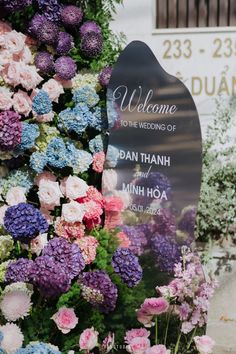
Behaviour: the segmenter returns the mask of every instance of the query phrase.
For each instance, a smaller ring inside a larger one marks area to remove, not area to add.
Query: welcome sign
[[[194,240],[194,227],[201,180],[201,134],[198,114],[193,100],[188,90],[181,81],[165,72],[147,45],[138,41],[134,41],[122,52],[114,68],[108,89],[108,116],[110,127],[109,145],[103,180],[103,192],[106,197],[114,196],[122,200],[120,217],[115,224],[129,239],[130,244],[129,248],[139,257],[143,271],[143,281],[147,283],[149,289],[154,288],[158,282],[165,283],[173,271],[174,264],[179,260],[185,246],[192,247]],[[108,213],[105,222],[110,222]]]

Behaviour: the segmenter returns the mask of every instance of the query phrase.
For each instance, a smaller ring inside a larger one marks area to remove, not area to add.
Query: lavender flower
[[[56,237],[49,241],[47,245],[43,250],[43,256],[47,256],[59,263],[60,265],[65,271],[71,279],[77,276],[84,269],[85,265],[84,260],[78,245],[74,243],[70,243],[65,239]]]
[[[72,5],[68,5],[68,6],[63,7],[61,11],[61,18],[64,25],[67,26],[71,27],[78,26],[82,20],[83,16],[83,12],[82,9],[76,6]]]
[[[61,263],[54,261],[56,260],[47,256],[41,256],[37,257],[31,269],[30,277],[30,282],[37,286],[42,296],[46,298],[55,298],[68,291],[70,287],[70,283],[71,279],[69,275],[65,270]]]
[[[43,52],[39,52],[35,57],[35,65],[42,73],[46,74],[50,73],[54,71],[54,68],[53,55],[45,51],[41,51]]]
[[[47,232],[48,228],[48,224],[46,220],[39,210],[33,206],[29,204],[25,203],[19,203],[19,204],[12,206],[8,208],[5,214],[4,221],[4,226],[6,229],[12,236],[14,240],[18,240],[27,243],[31,239],[35,238],[39,233]]]
[[[110,278],[106,272],[101,270],[95,270],[97,271],[87,272],[82,274],[78,281],[81,286],[82,292],[82,296],[90,303],[94,306],[99,308],[100,311],[107,313],[114,310],[116,306],[117,296],[118,298],[118,292],[116,286],[112,282]]]
[[[120,228],[128,237],[131,243],[129,247],[129,248],[135,255],[139,256],[144,252],[144,248],[147,244],[147,239],[145,234],[140,226],[143,226],[141,225],[131,226],[125,225],[121,225]]]
[[[5,280],[7,283],[24,282],[29,282],[31,271],[33,265],[33,261],[28,259],[22,258],[17,259],[19,260],[14,261],[10,261],[7,267],[6,273],[5,276]]]
[[[140,265],[137,257],[128,249],[122,248],[118,248],[114,254],[112,258],[112,266],[115,272],[119,275],[123,282],[127,284],[128,287],[134,287],[141,281],[142,277],[142,269]]]
[[[108,86],[111,76],[112,72],[112,67],[105,67],[100,73],[98,79],[99,77],[99,81],[101,85],[106,87],[107,86]]]
[[[19,114],[13,111],[5,111],[0,113],[0,150],[6,151],[13,150],[15,146],[20,143],[21,139],[22,129],[22,123],[20,122],[20,118]]]
[[[85,36],[88,32],[89,33],[93,32],[97,34],[101,34],[102,33],[101,28],[95,21],[87,21],[85,22],[84,22],[82,26],[81,26],[79,30],[81,37]]]
[[[103,47],[103,40],[102,35],[94,32],[89,32],[82,37],[81,42],[81,50],[84,55],[88,57],[92,58],[96,57],[101,54]]]
[[[58,58],[55,63],[55,69],[56,73],[61,79],[65,80],[69,80],[73,78],[75,76],[77,68],[76,64],[74,60],[68,56],[63,56],[59,58]]]
[[[56,46],[56,50],[59,55],[65,55],[72,49],[73,45],[73,38],[69,33],[65,32],[60,32],[58,38],[57,44]]]

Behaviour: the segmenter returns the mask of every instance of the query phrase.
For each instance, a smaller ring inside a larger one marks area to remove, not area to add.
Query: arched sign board
[[[173,264],[180,259],[183,246],[194,247],[194,230],[196,211],[200,190],[202,164],[201,157],[202,152],[200,124],[196,107],[188,90],[181,81],[165,72],[147,45],[139,41],[134,41],[125,48],[114,67],[108,90],[108,116],[110,127],[109,143],[103,178],[103,195],[121,197],[123,202],[121,215],[117,225],[128,237],[130,241],[130,247],[139,258],[143,269],[143,281],[148,284],[147,288],[152,289],[157,285],[165,283],[173,271]]]

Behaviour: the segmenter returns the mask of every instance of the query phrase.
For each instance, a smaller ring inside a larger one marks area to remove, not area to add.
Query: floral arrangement
[[[143,281],[142,257],[148,244],[145,225],[115,227],[120,223],[124,200],[119,194],[105,197],[101,193],[101,180],[107,145],[107,131],[114,122],[108,120],[106,114],[106,90],[112,71],[112,66],[121,48],[108,27],[114,5],[112,1],[100,1],[18,0],[10,1],[0,0],[0,6],[3,17],[0,23],[0,145],[1,174],[0,187],[0,352],[10,354],[45,353],[91,353],[127,352],[135,354],[196,353],[211,354],[214,342],[203,334],[210,299],[216,286],[214,282],[204,280],[198,256],[175,244],[174,239],[166,237],[176,232],[172,216],[165,210],[156,218],[151,243],[159,269],[172,275],[169,285],[159,285],[154,291],[152,281],[149,285]],[[186,220],[195,219],[195,209],[184,210],[179,223],[179,231],[186,232]],[[106,188],[113,188],[116,184],[114,171],[108,170],[104,174]],[[164,262],[168,253],[170,261]],[[104,210],[107,218],[104,223]],[[164,237],[160,239],[161,229]],[[152,297],[146,298],[147,292]]]

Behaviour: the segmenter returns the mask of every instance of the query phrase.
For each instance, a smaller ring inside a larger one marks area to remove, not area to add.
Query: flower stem
[[[157,346],[158,342],[158,318],[156,315],[155,320],[155,343]]]
[[[164,345],[166,345],[167,338],[169,326],[171,314],[171,311],[170,311],[167,316],[167,323],[165,333],[164,341]]]
[[[178,354],[179,346],[182,333],[180,332],[177,339],[177,342],[176,342],[174,354]]]
[[[187,349],[189,349],[190,348],[194,337],[196,333],[197,327],[194,328],[196,329],[194,329],[190,339],[187,345]]]

